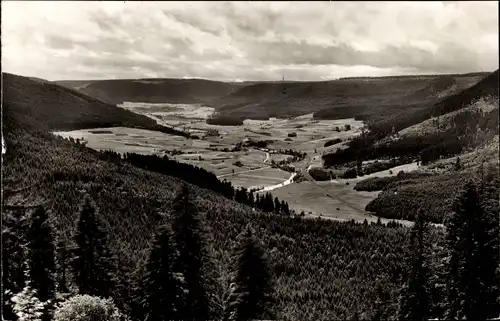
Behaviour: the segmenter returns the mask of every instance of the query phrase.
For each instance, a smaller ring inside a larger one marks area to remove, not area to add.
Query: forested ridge
[[[419,116],[412,123],[400,122],[406,115],[392,119],[388,118],[382,122],[370,121],[360,136],[350,140],[348,148],[323,155],[323,159],[325,167],[349,167],[348,173],[353,177],[366,174],[361,165],[363,161],[384,159],[393,163],[409,163],[413,161],[420,165],[426,166],[447,158],[456,159],[456,164],[446,170],[438,168],[439,172],[422,170],[418,173],[411,173],[385,178],[373,178],[357,183],[356,190],[383,191],[366,206],[366,210],[384,218],[414,220],[419,208],[425,208],[429,220],[435,223],[443,223],[451,209],[451,204],[468,181],[477,179],[487,172],[498,173],[498,153],[480,152],[484,154],[465,168],[460,163],[460,156],[478,150],[498,150],[498,146],[491,148],[498,136],[499,130],[498,87],[498,70],[484,78],[475,85],[452,96],[445,98],[421,111],[414,114],[408,112],[408,116]],[[429,118],[433,129],[425,132],[399,135],[401,129]]]

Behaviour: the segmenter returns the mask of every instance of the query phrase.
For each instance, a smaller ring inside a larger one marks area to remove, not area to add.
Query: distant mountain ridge
[[[153,120],[145,116],[134,113],[105,102],[76,90],[63,87],[55,83],[11,74],[3,72],[3,102],[4,116],[13,118],[24,119],[25,123],[46,130],[73,130],[91,128],[123,126],[155,130],[178,135],[185,135],[184,133],[159,125]]]
[[[57,81],[58,84],[78,90],[89,95],[114,104],[120,104],[124,102],[170,103],[202,103],[218,97],[227,95],[233,92],[239,86],[233,84],[202,79],[180,79],[162,78],[146,79],[128,79],[85,81]]]
[[[254,118],[298,116],[328,108],[347,107],[355,105],[382,103],[386,100],[402,99],[425,88],[438,79],[454,79],[458,84],[457,91],[472,85],[489,73],[469,73],[467,74],[437,75],[412,75],[381,77],[354,77],[323,81],[259,81],[225,82],[194,78],[190,79],[156,78],[128,79],[57,81],[56,83],[75,89],[109,103],[119,104],[125,101],[157,103],[201,103],[215,108],[224,116]]]

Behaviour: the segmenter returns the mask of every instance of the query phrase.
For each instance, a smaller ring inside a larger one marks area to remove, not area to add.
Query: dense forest
[[[220,116],[215,116],[207,119],[205,123],[213,125],[230,126],[238,126],[243,125],[243,119],[238,117],[226,116],[227,115],[222,115]]]

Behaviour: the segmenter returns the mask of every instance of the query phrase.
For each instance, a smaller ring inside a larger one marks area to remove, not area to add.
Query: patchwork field
[[[230,180],[235,186],[248,187],[263,187],[277,185],[290,178],[290,173],[279,169],[269,167],[272,161],[278,162],[292,157],[279,152],[290,149],[306,153],[312,156],[307,160],[303,160],[292,164],[298,169],[304,169],[311,162],[317,164],[321,162],[319,155],[323,152],[335,148],[341,148],[343,143],[325,148],[324,146],[327,141],[338,138],[346,141],[359,133],[363,123],[352,119],[319,121],[314,119],[312,114],[286,119],[271,118],[265,121],[255,120],[245,120],[242,126],[223,126],[207,124],[206,119],[212,115],[214,109],[194,104],[156,104],[126,102],[118,106],[133,112],[143,114],[155,120],[160,124],[191,133],[197,137],[189,139],[179,136],[174,136],[152,131],[122,127],[92,129],[53,133],[67,138],[82,139],[89,147],[99,150],[110,149],[120,153],[133,152],[133,153],[166,155],[170,158],[201,167],[214,173],[220,178]],[[234,146],[250,141],[268,141],[267,148],[244,147],[239,151],[233,151]],[[346,125],[350,126],[350,130],[345,130]]]
[[[341,179],[323,182],[305,181],[298,183],[292,181],[293,174],[271,166],[272,161],[277,162],[293,157],[282,152],[290,149],[307,154],[307,158],[291,163],[297,170],[303,172],[312,166],[322,166],[321,153],[344,147],[350,138],[360,134],[363,123],[353,119],[316,121],[310,114],[288,119],[247,120],[240,126],[223,126],[206,124],[206,120],[214,110],[200,105],[125,103],[120,107],[154,118],[158,123],[195,134],[197,138],[187,138],[146,130],[122,127],[92,129],[54,133],[63,137],[83,140],[89,147],[100,150],[110,149],[120,153],[133,152],[133,153],[167,155],[171,159],[201,167],[217,175],[219,179],[230,181],[235,187],[256,188],[263,192],[272,191],[272,195],[286,201],[299,213],[303,211],[308,215],[340,220],[375,221],[376,217],[365,211],[365,206],[377,196],[378,192],[358,192],[353,189],[357,181],[373,176],[396,175],[399,170],[416,170],[416,163],[393,168],[392,175],[389,170],[350,180]],[[256,142],[268,141],[267,148],[259,148],[245,145],[250,141]],[[325,143],[336,138],[342,140],[324,148]],[[243,146],[239,150],[234,148],[239,145]]]

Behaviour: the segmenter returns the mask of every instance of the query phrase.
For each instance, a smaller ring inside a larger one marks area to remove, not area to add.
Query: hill
[[[75,90],[63,87],[54,83],[11,74],[3,73],[3,107],[7,114],[16,114],[20,117],[30,119],[38,125],[51,130],[73,130],[91,128],[122,126],[155,130],[173,134],[186,136],[186,134],[167,127],[158,125],[155,121],[145,116],[137,114],[104,102]]]
[[[415,104],[422,104],[422,95],[426,99],[438,99],[437,92],[443,92],[447,89],[447,95],[471,86],[481,79],[484,74],[468,74],[470,75],[381,77],[375,78],[348,78],[331,81],[319,82],[277,82],[252,84],[241,88],[226,96],[210,101],[209,105],[216,108],[219,113],[227,116],[256,118],[271,117],[290,117],[314,112],[315,118],[324,119],[350,118],[355,116],[368,117],[381,114],[388,115],[394,114],[394,110],[403,111],[407,108],[413,108]]]
[[[454,95],[447,97],[439,102],[433,107],[434,115],[441,115],[466,107],[478,99],[485,97],[499,97],[499,70],[497,70],[482,79],[482,80],[473,86]]]
[[[435,102],[444,96],[451,95],[471,86],[484,77],[487,73],[472,73],[457,75],[430,75],[386,77],[342,78],[337,80],[316,82],[292,81],[268,81],[222,82],[199,79],[132,79],[73,81],[57,81],[58,84],[77,90],[96,98],[114,104],[119,104],[125,101],[156,103],[200,103],[216,108],[218,116],[228,118],[236,118],[267,119],[271,117],[293,117],[314,112],[316,118],[322,119],[359,117],[363,119],[379,119],[395,113],[422,108],[423,100]]]
[[[238,86],[229,83],[200,79],[167,79],[158,78],[156,79],[128,79],[106,80],[80,81],[57,81],[58,84],[78,90],[91,96],[113,104],[120,104],[124,102],[170,103],[202,103],[218,97],[227,95],[234,91]]]
[[[387,218],[413,219],[418,209],[425,208],[428,216],[434,223],[442,223],[447,214],[451,209],[451,204],[454,198],[469,179],[480,180],[478,173],[484,170],[480,168],[481,163],[490,164],[498,172],[498,148],[491,148],[498,143],[499,122],[498,95],[498,71],[495,71],[474,85],[453,95],[439,100],[432,105],[422,107],[420,111],[413,114],[409,113],[405,117],[398,115],[375,124],[369,124],[370,132],[363,138],[354,139],[348,148],[340,151],[323,155],[324,166],[341,166],[358,160],[387,159],[399,158],[420,161],[425,173],[427,164],[438,175],[411,177],[402,176],[371,180],[359,183],[358,190],[383,190],[378,197],[367,205],[366,210]],[[438,82],[450,85],[451,80]],[[391,128],[399,131],[391,134]],[[440,117],[430,118],[434,114]],[[411,126],[405,127],[405,122]]]

